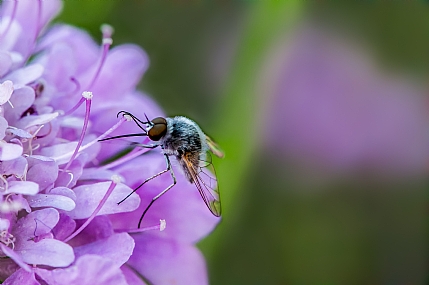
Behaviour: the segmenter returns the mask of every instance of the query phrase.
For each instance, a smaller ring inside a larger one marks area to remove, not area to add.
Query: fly
[[[169,172],[172,178],[172,184],[170,185],[153,198],[142,214],[137,227],[140,228],[142,220],[152,204],[169,190],[176,185],[176,178],[171,165],[170,156],[174,156],[179,163],[188,181],[194,184],[198,190],[204,202],[213,215],[219,217],[221,214],[221,209],[220,196],[215,171],[211,161],[210,152],[221,158],[225,155],[211,138],[204,134],[200,127],[193,121],[183,116],[169,117],[158,117],[150,121],[146,115],[146,121],[142,121],[130,113],[125,111],[120,111],[118,115],[130,116],[141,130],[143,130],[143,133],[129,134],[112,137],[100,140],[101,141],[109,140],[119,138],[137,136],[147,136],[155,143],[148,145],[137,144],[138,146],[146,148],[153,148],[161,147],[164,156],[166,160],[166,169],[146,179],[128,195],[122,200],[118,204],[124,201],[146,183],[164,173]]]

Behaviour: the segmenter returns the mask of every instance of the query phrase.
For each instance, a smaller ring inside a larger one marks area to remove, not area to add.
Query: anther
[[[93,93],[89,91],[83,91],[82,93],[82,97],[89,100],[93,98]]]

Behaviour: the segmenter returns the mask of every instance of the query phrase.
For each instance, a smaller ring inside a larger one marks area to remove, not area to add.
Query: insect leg
[[[133,143],[131,144],[137,147],[141,147],[144,148],[153,149],[157,147],[159,147],[159,145],[155,144],[149,145],[138,143]]]
[[[177,183],[176,178],[173,171],[169,158],[167,154],[164,154],[166,159],[167,167],[168,168],[164,171],[170,171],[171,176],[173,180],[173,183],[152,199],[152,200],[146,208],[143,213],[140,219],[138,224],[138,228],[140,228],[141,224],[142,221],[145,215],[154,202],[169,190]]]
[[[148,178],[144,181],[137,187],[124,198],[119,202],[117,204],[119,205],[132,195],[134,193],[146,183],[151,180],[165,173],[170,169],[168,168]]]

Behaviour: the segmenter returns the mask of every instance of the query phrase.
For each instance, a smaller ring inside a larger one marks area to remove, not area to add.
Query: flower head
[[[61,9],[61,1],[23,1],[5,1],[1,9],[3,19],[0,23],[0,252],[5,258],[1,260],[0,279],[6,284],[17,284],[18,280],[28,280],[34,284],[144,284],[142,277],[156,284],[206,284],[207,280],[204,259],[193,244],[212,230],[218,220],[208,212],[196,189],[178,174],[178,186],[155,204],[145,218],[142,229],[136,229],[139,216],[152,199],[171,182],[160,178],[143,187],[118,206],[118,202],[145,179],[165,168],[163,156],[157,152],[140,155],[149,150],[135,149],[126,155],[107,164],[102,163],[123,151],[123,145],[98,142],[107,136],[139,131],[125,118],[115,118],[119,110],[126,110],[136,113],[144,112],[150,117],[161,116],[163,111],[148,97],[134,88],[148,67],[148,57],[138,46],[122,45],[111,49],[113,29],[105,24],[102,28],[103,41],[100,47],[83,31],[68,25],[55,26],[40,36],[46,25]]]

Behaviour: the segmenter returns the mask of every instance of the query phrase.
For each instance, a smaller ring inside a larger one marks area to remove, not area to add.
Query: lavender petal
[[[4,76],[9,70],[11,67],[13,62],[11,57],[8,53],[4,51],[0,51],[0,77]]]
[[[16,284],[23,285],[40,285],[40,283],[36,280],[34,271],[32,271],[28,272],[22,269],[20,269],[14,273],[9,277],[1,284],[6,285],[18,285]]]
[[[24,262],[21,256],[15,251],[6,246],[2,243],[0,243],[0,249],[1,249],[3,253],[9,257],[25,271],[27,272],[31,272],[31,268],[26,264]]]
[[[69,216],[75,219],[84,219],[89,217],[94,211],[107,191],[111,183],[112,182],[101,182],[88,185],[78,186],[73,189],[77,197],[76,204],[76,208],[72,211],[68,212]],[[103,215],[124,212],[134,211],[139,206],[140,200],[139,196],[135,193],[119,205],[117,203],[134,190],[124,184],[120,183],[115,188],[103,207],[101,209],[98,215]]]
[[[134,241],[129,234],[125,233],[116,233],[104,239],[98,240],[97,241],[80,246],[74,248],[76,259],[87,254],[95,254],[104,258],[109,259],[113,262],[119,267],[123,265],[130,257],[133,252],[134,246]],[[121,251],[116,250],[121,247]]]
[[[7,80],[0,84],[0,105],[2,105],[6,103],[10,98],[12,94],[14,89],[13,86],[13,82],[9,80]]]
[[[6,80],[9,80],[13,82],[15,88],[19,88],[24,86],[36,80],[41,77],[42,74],[44,69],[42,65],[38,64],[33,64],[16,70],[5,77]]]
[[[60,195],[46,194],[37,194],[35,195],[29,196],[28,195],[27,200],[32,208],[48,207],[52,207],[58,209],[68,211],[70,211],[74,209],[76,205],[74,201],[70,198],[65,196]]]
[[[105,259],[96,255],[86,255],[80,257],[73,266],[63,269],[55,269],[51,271],[45,269],[37,268],[35,270],[36,274],[49,284],[75,285],[88,284],[105,284],[128,285],[122,272],[115,263],[108,259]]]
[[[58,166],[55,161],[49,158],[41,156],[31,156],[27,158],[29,168],[27,174],[27,179],[35,182],[39,184],[40,190],[42,190],[54,183],[57,178],[58,174]]]
[[[15,159],[21,156],[23,152],[23,147],[17,144],[4,142],[5,141],[0,141],[0,161],[4,161],[11,160]]]
[[[65,267],[70,265],[74,261],[74,257],[73,248],[69,245],[61,241],[54,239],[42,239],[41,241],[35,242],[31,240],[27,242],[20,244],[20,246],[16,248],[16,252],[22,256],[23,261],[29,264],[44,265],[56,267]]]
[[[149,234],[134,235],[136,245],[133,254],[127,263],[131,267],[154,284],[160,285],[177,284],[175,285],[197,284],[201,285],[208,284],[206,268],[204,258],[197,248],[191,245],[170,240],[154,238]]]
[[[121,268],[122,272],[124,275],[128,284],[131,285],[146,285],[148,284],[144,282],[141,276],[138,276],[136,272],[131,269],[130,268],[130,267],[126,265],[122,265]]]
[[[13,160],[5,161],[0,162],[0,172],[4,175],[14,175],[18,177],[23,177],[28,166],[27,160],[24,157],[20,156],[19,157]]]
[[[39,186],[37,183],[30,181],[11,181],[8,186],[9,186],[7,190],[6,189],[5,194],[12,193],[29,195],[33,195],[37,194],[39,190]]]

